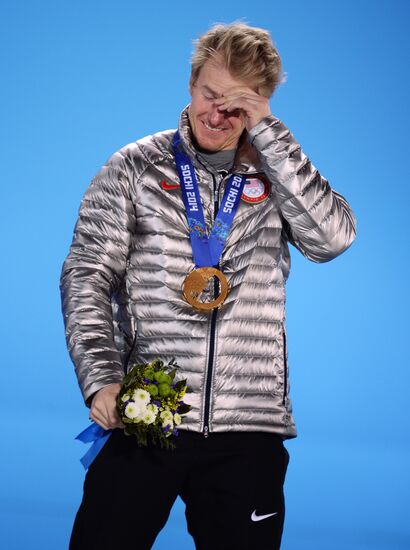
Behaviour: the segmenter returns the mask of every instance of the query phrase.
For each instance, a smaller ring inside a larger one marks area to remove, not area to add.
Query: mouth
[[[227,129],[226,128],[216,127],[211,127],[206,121],[202,121],[203,124],[206,129],[212,132],[218,133],[223,131]]]

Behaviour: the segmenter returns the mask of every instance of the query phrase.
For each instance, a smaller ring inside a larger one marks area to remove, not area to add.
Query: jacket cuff
[[[107,376],[91,383],[86,388],[82,389],[83,398],[86,406],[90,407],[93,396],[101,389],[104,387],[115,383],[122,384],[124,374],[120,372],[114,372],[107,375]]]
[[[264,132],[269,131],[273,132],[273,136],[275,137],[279,136],[281,121],[272,114],[265,117],[248,132],[248,140],[251,145],[255,146],[256,149],[259,149],[258,144],[258,139]]]

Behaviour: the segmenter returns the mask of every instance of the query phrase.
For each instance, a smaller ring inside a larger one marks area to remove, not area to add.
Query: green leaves
[[[185,414],[192,408],[187,404],[183,403],[184,404],[179,405],[178,412],[180,415]]]
[[[174,386],[175,391],[179,392],[180,391],[186,386],[186,380],[182,380],[175,383]]]

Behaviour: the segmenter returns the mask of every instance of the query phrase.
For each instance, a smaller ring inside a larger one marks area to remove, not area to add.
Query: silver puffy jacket
[[[306,157],[286,126],[273,115],[264,119],[248,134],[243,135],[236,156],[234,171],[255,176],[263,173],[270,182],[269,198],[259,203],[240,202],[220,264],[230,284],[230,292],[223,306],[212,313],[195,311],[183,298],[181,288],[184,278],[194,267],[186,217],[172,150],[173,130],[161,132],[127,145],[112,156],[93,179],[82,200],[70,252],[64,263],[61,278],[62,303],[68,347],[85,401],[105,385],[121,381],[128,366],[160,357],[165,361],[175,357],[181,368],[180,377],[186,378],[192,391],[185,399],[192,407],[180,429],[208,432],[236,430],[276,432],[286,439],[296,435],[289,393],[285,323],[285,286],[290,266],[288,241],[314,262],[325,262],[345,251],[355,238],[355,219],[345,199],[334,191]],[[179,132],[196,171],[208,231],[212,225],[217,201],[222,199],[227,178],[199,160],[192,145],[187,110],[180,115]]]

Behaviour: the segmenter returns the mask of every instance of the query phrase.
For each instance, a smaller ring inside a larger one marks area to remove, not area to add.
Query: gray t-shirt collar
[[[211,152],[197,151],[198,157],[203,160],[208,164],[212,166],[215,170],[220,171],[224,170],[230,172],[232,168],[234,161],[236,150],[234,149],[232,150],[226,150]]]

